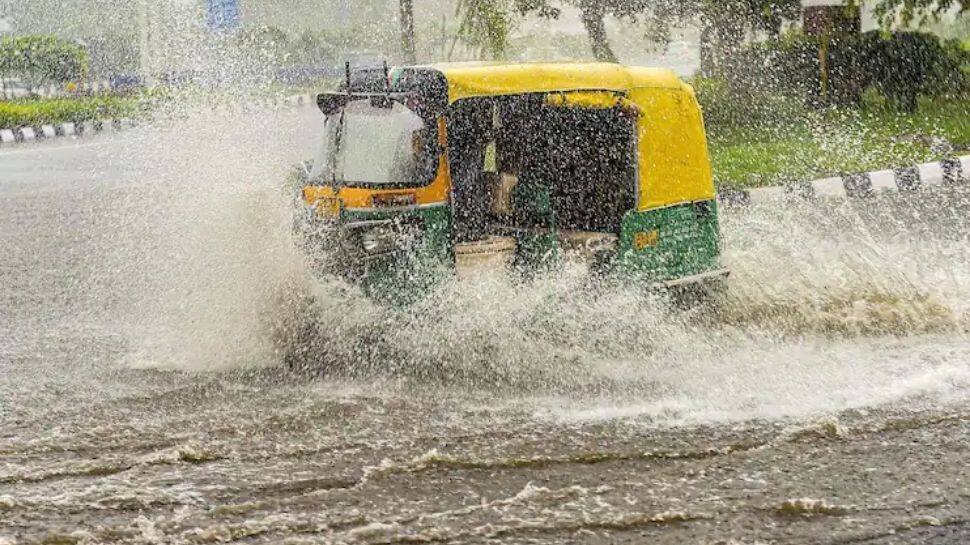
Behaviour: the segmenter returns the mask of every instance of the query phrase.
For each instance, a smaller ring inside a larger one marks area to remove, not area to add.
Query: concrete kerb
[[[757,188],[748,190],[731,187],[720,188],[718,192],[718,200],[727,205],[746,205],[756,203],[763,203],[788,199],[807,200],[818,198],[857,199],[869,197],[877,193],[895,191],[914,191],[923,187],[944,185],[951,186],[970,184],[970,155],[949,158],[936,162],[902,168],[865,173],[855,173],[807,182],[799,182],[776,186]]]
[[[113,132],[135,128],[138,124],[135,120],[127,118],[113,120],[91,120],[78,123],[69,122],[56,125],[44,125],[37,127],[20,127],[13,129],[0,129],[0,145],[8,146],[13,144],[28,143],[41,140],[47,140],[64,137],[90,136],[102,132]]]
[[[807,182],[792,182],[781,185],[750,189],[723,187],[718,189],[718,200],[728,205],[747,205],[784,199],[844,198],[864,198],[880,192],[893,191],[913,191],[927,186],[967,184],[970,180],[970,154],[925,164],[866,173],[855,173]],[[133,119],[124,118],[116,120],[85,121],[80,124],[66,123],[54,127],[46,125],[37,130],[31,127],[0,130],[0,144],[8,145],[18,142],[36,141],[38,134],[43,138],[94,134],[98,132],[113,132],[138,126]],[[288,96],[272,102],[276,106],[300,108],[315,106],[316,100],[313,94],[306,93]]]
[[[38,127],[21,127],[9,129],[0,129],[0,145],[10,145],[16,143],[31,142],[41,139],[76,136],[87,136],[100,132],[111,132],[133,128],[138,126],[138,121],[127,118],[115,120],[100,120],[86,121],[79,123],[65,123],[57,125],[45,125]],[[277,108],[282,107],[299,108],[316,107],[316,95],[305,93],[292,95],[281,98],[267,98],[256,102],[257,107],[268,108]],[[106,82],[94,82],[89,87],[93,92],[108,86]]]

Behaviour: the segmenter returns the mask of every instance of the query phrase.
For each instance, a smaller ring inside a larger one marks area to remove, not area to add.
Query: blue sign
[[[240,14],[238,0],[207,0],[208,7],[207,14],[207,22],[210,29],[219,31],[236,30],[240,25]]]

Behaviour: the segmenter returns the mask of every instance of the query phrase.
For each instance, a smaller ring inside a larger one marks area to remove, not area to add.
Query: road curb
[[[742,206],[782,200],[809,200],[820,198],[862,199],[887,191],[909,192],[932,186],[954,186],[970,184],[970,155],[950,157],[935,162],[864,173],[846,173],[839,176],[805,182],[795,181],[780,185],[749,189],[726,186],[718,189],[718,201],[729,206]],[[68,123],[11,129],[0,129],[0,148],[7,147],[18,143],[66,137],[81,137],[99,133],[125,130],[139,125],[135,120],[125,118],[87,121],[78,124]],[[315,94],[303,93],[274,98],[260,103],[270,107],[308,108],[316,106]]]
[[[774,186],[747,189],[728,186],[719,188],[718,201],[730,206],[743,206],[787,200],[811,200],[819,198],[854,199],[863,199],[885,192],[912,192],[926,187],[970,185],[970,154],[959,157],[948,157],[939,161],[887,170],[861,173],[846,173],[839,176],[804,182],[795,182]]]
[[[123,118],[117,119],[90,120],[76,123],[71,122],[54,125],[46,125],[0,129],[0,148],[7,147],[14,145],[58,138],[89,136],[97,133],[122,131],[138,126],[138,122],[133,119]],[[258,102],[262,106],[273,108],[285,107],[294,108],[303,108],[316,106],[315,95],[307,93],[275,98]]]
[[[70,122],[53,125],[45,125],[26,127],[20,127],[12,129],[0,129],[0,149],[15,145],[56,139],[60,138],[88,136],[99,133],[114,132],[128,129],[138,126],[138,121],[127,118],[117,119],[93,120],[76,123]]]

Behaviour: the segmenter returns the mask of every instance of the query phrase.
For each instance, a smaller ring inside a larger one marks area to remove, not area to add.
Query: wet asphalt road
[[[406,313],[374,308],[340,286],[320,285],[302,275],[301,260],[286,248],[285,212],[273,177],[310,148],[306,114],[283,113],[265,120],[211,118],[188,135],[144,133],[0,150],[0,543],[739,543],[970,543],[970,340],[967,336],[970,264],[962,199],[938,195],[910,211],[894,200],[868,210],[838,203],[818,213],[796,205],[779,210],[729,211],[725,218],[728,262],[736,270],[727,305],[713,316],[668,309],[661,302],[627,293],[576,294],[577,279],[567,274],[522,287],[500,279],[450,288],[439,300]],[[342,360],[347,371],[324,379],[292,375],[276,366],[274,326],[293,318],[290,291],[313,293],[320,301],[317,322],[328,359]]]

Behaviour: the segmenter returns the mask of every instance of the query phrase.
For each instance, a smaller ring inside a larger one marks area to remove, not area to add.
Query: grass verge
[[[764,127],[715,125],[710,128],[710,145],[715,176],[720,184],[748,187],[775,185],[786,181],[819,179],[845,172],[864,172],[892,168],[941,159],[945,152],[938,139],[947,140],[957,152],[970,151],[970,97],[923,100],[915,114],[896,113],[877,100],[870,101],[860,110],[798,111],[783,122]]]
[[[148,109],[144,97],[95,96],[89,97],[46,99],[28,99],[5,102],[0,102],[0,129],[10,129],[68,122],[80,122],[101,119],[111,119],[143,116]]]

